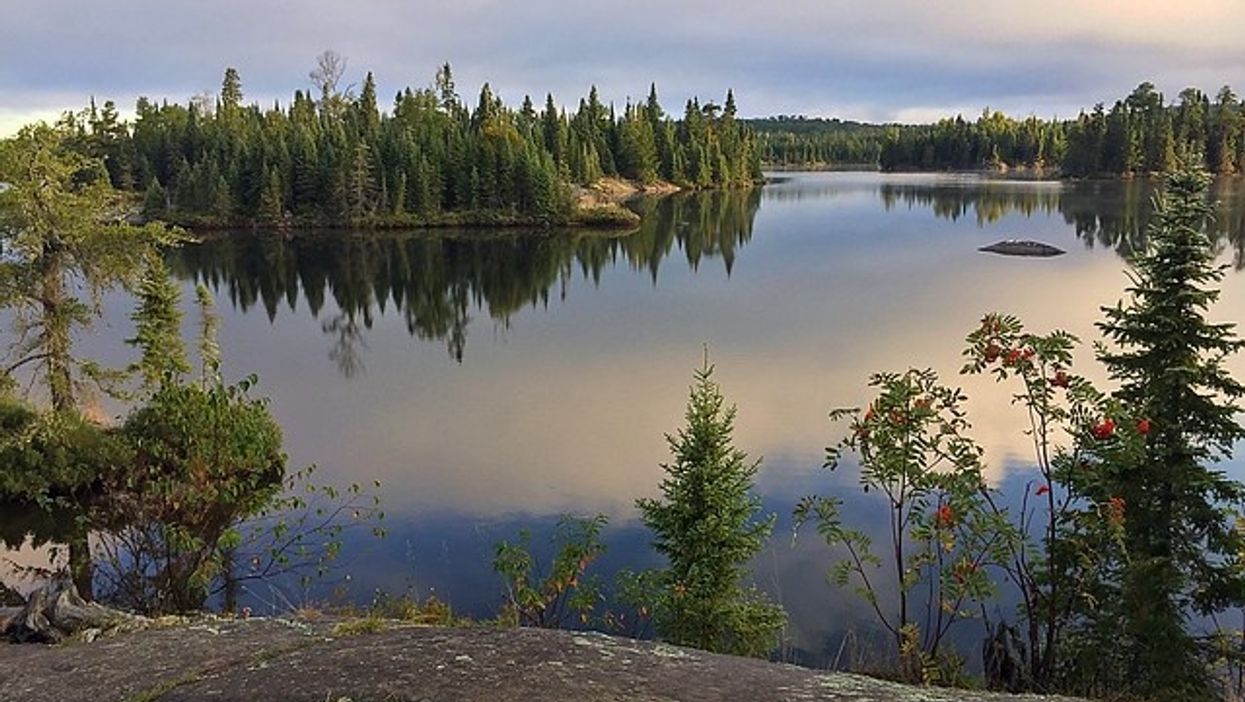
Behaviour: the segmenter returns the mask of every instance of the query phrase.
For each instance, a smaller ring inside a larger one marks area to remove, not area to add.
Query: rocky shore
[[[905,686],[856,675],[832,673],[590,633],[528,629],[480,628],[452,629],[377,620],[229,619],[206,617],[185,621],[163,622],[85,643],[76,641],[53,646],[33,644],[0,644],[0,701],[55,702],[80,699],[95,702],[354,702],[377,701],[398,702],[472,700],[539,702],[545,700],[709,701],[713,700],[863,702],[1029,702],[1060,699]]]

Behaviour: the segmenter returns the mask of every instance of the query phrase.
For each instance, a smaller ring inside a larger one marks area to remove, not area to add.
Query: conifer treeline
[[[756,132],[762,162],[769,167],[818,167],[878,164],[882,142],[887,126],[831,119],[784,115],[782,116],[747,120],[747,124]]]
[[[595,86],[573,114],[558,108],[550,94],[539,112],[529,97],[516,109],[504,105],[486,82],[473,109],[458,96],[448,63],[439,69],[433,87],[399,91],[389,112],[380,111],[373,75],[369,72],[357,96],[337,90],[334,75],[323,81],[319,95],[297,90],[289,107],[244,105],[241,79],[234,69],[227,69],[219,96],[195,99],[184,105],[139,98],[134,124],[122,123],[112,102],[90,110],[80,132],[90,151],[103,158],[115,187],[143,192],[146,214],[192,224],[292,221],[302,224],[411,224],[445,222],[518,222],[567,220],[573,211],[570,184],[588,184],[603,176],[619,176],[647,183],[662,179],[685,187],[708,188],[750,184],[760,179],[760,160],[752,131],[737,120],[734,96],[728,92],[724,106],[688,100],[681,120],[665,114],[653,85],[646,102],[626,105],[621,115],[600,100]]]
[[[1229,86],[1221,89],[1213,100],[1197,88],[1182,90],[1176,103],[1170,103],[1147,81],[1107,110],[1101,103],[1070,121],[1041,120],[1032,117],[1019,121],[991,111],[972,123],[957,117],[926,127],[889,131],[884,141],[879,162],[883,169],[966,169],[986,167],[1056,167],[1067,176],[1128,175],[1168,172],[1175,166],[1177,152],[1185,147],[1204,154],[1208,170],[1222,175],[1245,171],[1245,133],[1242,129],[1241,104]]]
[[[1204,154],[1208,171],[1219,174],[1245,173],[1245,117],[1241,103],[1231,88],[1224,86],[1213,98],[1194,87],[1181,91],[1176,102],[1169,102],[1147,81],[1107,109],[1102,103],[1072,120],[1016,119],[988,109],[976,120],[944,119],[932,125],[870,125],[832,120],[754,120],[750,122],[761,134],[762,152],[767,165],[806,166],[856,162],[861,155],[877,154],[876,162],[884,170],[969,170],[985,168],[1048,168],[1072,177],[1137,175],[1170,171],[1181,148],[1189,148]]]

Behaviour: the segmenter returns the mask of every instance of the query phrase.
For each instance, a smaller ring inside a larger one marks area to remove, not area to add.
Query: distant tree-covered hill
[[[1178,150],[1191,149],[1204,155],[1206,168],[1217,174],[1245,173],[1245,119],[1242,104],[1230,87],[1222,87],[1213,99],[1197,88],[1186,88],[1175,102],[1169,102],[1147,81],[1108,109],[1101,103],[1072,120],[1046,120],[1031,116],[1019,119],[986,109],[975,121],[958,116],[926,125],[881,125],[788,116],[747,121],[757,133],[759,146],[766,167],[813,167],[868,163],[886,170],[1003,170],[1019,168],[1050,170],[1069,176],[1122,176],[1165,172],[1173,168]]]
[[[747,124],[756,134],[762,161],[768,167],[828,167],[844,165],[873,165],[878,163],[882,144],[888,127],[880,125],[834,119],[784,115],[775,117],[745,120]]]

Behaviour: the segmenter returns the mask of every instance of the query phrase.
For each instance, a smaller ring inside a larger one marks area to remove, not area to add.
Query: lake
[[[1013,312],[1037,332],[1061,327],[1092,342],[1100,307],[1119,301],[1126,283],[1123,257],[1142,244],[1151,186],[1144,182],[1048,182],[984,180],[967,176],[786,172],[765,188],[747,193],[697,193],[635,204],[644,221],[635,233],[545,232],[322,233],[286,238],[245,233],[184,249],[171,262],[188,293],[196,280],[207,283],[217,295],[227,376],[255,374],[285,432],[291,467],[317,464],[316,482],[380,484],[389,535],[380,541],[358,531],[348,537],[342,568],[314,597],[333,591],[359,602],[376,592],[434,594],[466,613],[489,617],[502,605],[502,584],[490,567],[493,545],[527,527],[540,543],[561,513],[606,514],[611,520],[601,572],[657,564],[633,505],[636,498],[655,496],[668,450],[664,437],[682,424],[689,383],[707,348],[724,393],[739,408],[735,444],[763,462],[756,483],[767,510],[780,515],[773,539],[755,565],[755,581],[788,609],[792,657],[819,665],[834,656],[847,629],[869,630],[861,600],[825,582],[833,557],[810,530],[793,543],[790,514],[799,497],[815,492],[847,498],[846,518],[874,528],[879,504],[860,494],[852,470],[822,471],[824,448],[840,436],[826,418],[830,409],[867,403],[866,380],[871,372],[930,366],[969,393],[973,436],[986,447],[990,480],[1007,491],[1023,491],[1031,478],[1023,415],[1009,404],[1010,391],[985,379],[958,377],[964,337],[987,311]],[[1245,186],[1241,179],[1215,184],[1221,203],[1213,234],[1231,271],[1215,317],[1233,322],[1245,316]],[[128,301],[114,296],[106,305],[107,321],[83,342],[83,351],[119,365],[127,359]],[[1056,258],[1008,258],[976,250],[1005,238],[1037,239],[1068,251]],[[258,608],[287,609],[307,594],[276,585],[249,593]],[[1086,343],[1078,370],[1101,381]]]

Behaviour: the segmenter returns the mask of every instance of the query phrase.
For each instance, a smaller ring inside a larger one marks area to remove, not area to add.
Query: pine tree
[[[1212,210],[1205,200],[1209,177],[1186,154],[1179,170],[1168,176],[1166,192],[1156,198],[1148,249],[1134,261],[1129,301],[1108,309],[1099,329],[1116,347],[1099,353],[1112,378],[1120,383],[1116,396],[1147,422],[1145,457],[1109,476],[1126,507],[1125,534],[1129,559],[1120,582],[1125,629],[1117,639],[1130,669],[1122,673],[1140,693],[1167,700],[1213,699],[1208,670],[1186,625],[1190,613],[1208,614],[1245,604],[1245,576],[1241,561],[1245,540],[1224,508],[1245,501],[1245,485],[1230,479],[1214,465],[1230,456],[1234,442],[1245,437],[1245,431],[1236,419],[1245,390],[1224,368],[1225,359],[1243,347],[1231,324],[1210,323],[1204,315],[1219,296],[1216,286],[1224,277],[1204,228]]]
[[[364,85],[359,97],[356,107],[359,117],[359,126],[365,138],[370,140],[376,138],[380,129],[380,115],[378,107],[375,81],[371,71],[366,74]]]
[[[1187,88],[1180,93],[1180,102],[1176,120],[1176,135],[1181,148],[1202,149],[1206,143],[1206,127],[1205,96],[1201,91],[1194,88]]]
[[[143,216],[148,219],[159,219],[165,215],[167,208],[167,195],[158,178],[153,177],[150,182],[145,192],[143,202]]]
[[[355,146],[344,181],[344,191],[342,195],[346,218],[352,221],[357,221],[372,215],[376,192],[375,179],[373,173],[371,152],[366,143],[360,141]]]
[[[399,171],[394,188],[394,193],[391,199],[390,207],[392,214],[400,216],[406,214],[407,210],[406,205],[406,200],[408,188],[408,179],[405,171]]]
[[[1208,161],[1212,169],[1218,174],[1230,174],[1234,171],[1236,163],[1236,144],[1239,127],[1239,103],[1235,94],[1228,86],[1224,86],[1218,94],[1214,112],[1214,125],[1210,138],[1208,153]]]
[[[744,588],[748,562],[759,553],[773,526],[774,516],[757,521],[761,500],[750,492],[760,461],[749,462],[745,453],[733,447],[732,440],[736,407],[727,407],[718,385],[712,380],[713,367],[707,362],[696,372],[686,413],[687,426],[667,439],[675,461],[662,466],[668,476],[661,483],[662,500],[644,499],[636,501],[644,522],[656,535],[654,547],[668,559],[668,567],[661,575],[663,593],[654,616],[659,635],[672,642],[718,652],[759,656],[767,655],[776,645],[786,614],[753,588]]]
[[[458,104],[459,98],[455,90],[455,83],[453,78],[451,65],[447,62],[438,68],[435,81],[437,93],[440,101],[440,107],[447,113],[452,113]]]
[[[522,137],[529,142],[533,141],[535,134],[535,129],[537,122],[537,116],[530,95],[525,95],[524,100],[519,111],[517,122],[519,132]]]
[[[223,113],[235,113],[241,106],[243,96],[240,77],[236,69],[231,67],[226,69],[222,83],[220,98],[220,106]]]
[[[294,138],[291,159],[292,163],[291,198],[292,209],[296,212],[308,212],[320,207],[321,183],[320,159],[316,145],[307,130],[298,128]]]
[[[141,375],[141,389],[154,392],[166,380],[177,380],[190,371],[180,330],[182,314],[179,308],[181,297],[180,289],[170,278],[168,269],[158,258],[147,267],[137,289],[138,306],[131,316],[135,326],[135,336],[126,340],[127,344],[139,348],[142,353],[140,360],[130,366],[129,370]]]
[[[551,154],[556,164],[561,166],[565,163],[566,155],[566,142],[567,138],[565,126],[557,111],[552,94],[548,93],[546,100],[545,108],[541,116],[542,128],[545,149]]]
[[[1150,165],[1150,169],[1155,172],[1166,173],[1174,168],[1177,160],[1176,153],[1176,141],[1170,113],[1163,111],[1156,117],[1157,122],[1154,146],[1153,160]]]
[[[9,281],[31,281],[25,285],[8,285],[0,303],[16,312],[20,321],[16,338],[9,350],[15,357],[5,376],[25,366],[46,387],[52,410],[60,416],[77,416],[78,394],[85,381],[109,390],[117,378],[96,364],[83,362],[72,352],[77,329],[89,326],[101,312],[103,292],[134,279],[143,264],[162,245],[174,242],[176,234],[157,224],[139,228],[117,221],[117,194],[113,191],[103,164],[73,149],[79,130],[70,118],[51,126],[42,123],[23,128],[14,138],[0,141],[0,180],[9,186],[0,192],[0,247],[5,253],[0,272]],[[89,541],[84,527],[75,525],[69,538],[69,568],[79,594],[89,599],[93,594]]]
[[[30,318],[9,349],[18,357],[8,370],[29,366],[46,389],[54,411],[71,413],[78,408],[77,391],[93,383],[107,390],[113,380],[95,364],[85,363],[71,351],[79,328],[89,327],[101,312],[100,301],[105,291],[138,278],[143,262],[163,245],[173,242],[178,237],[157,223],[139,228],[118,221],[118,197],[100,160],[87,157],[72,147],[79,130],[69,119],[52,126],[39,124],[23,128],[16,137],[0,142],[0,181],[10,186],[0,192],[0,245],[5,253],[0,272],[7,280],[31,281],[24,285],[8,285],[0,299],[2,305]],[[28,333],[35,338],[34,344],[22,340]]]
[[[221,219],[227,220],[233,212],[233,199],[231,194],[229,182],[224,175],[218,175],[214,181],[209,181],[209,196],[207,201],[211,203],[211,210],[214,215]]]
[[[628,105],[623,122],[619,157],[620,171],[623,176],[645,183],[650,183],[657,179],[659,165],[657,147],[651,124],[645,115],[645,109]]]
[[[259,219],[270,223],[280,221],[284,213],[284,190],[277,170],[270,168],[259,198],[257,213]]]

